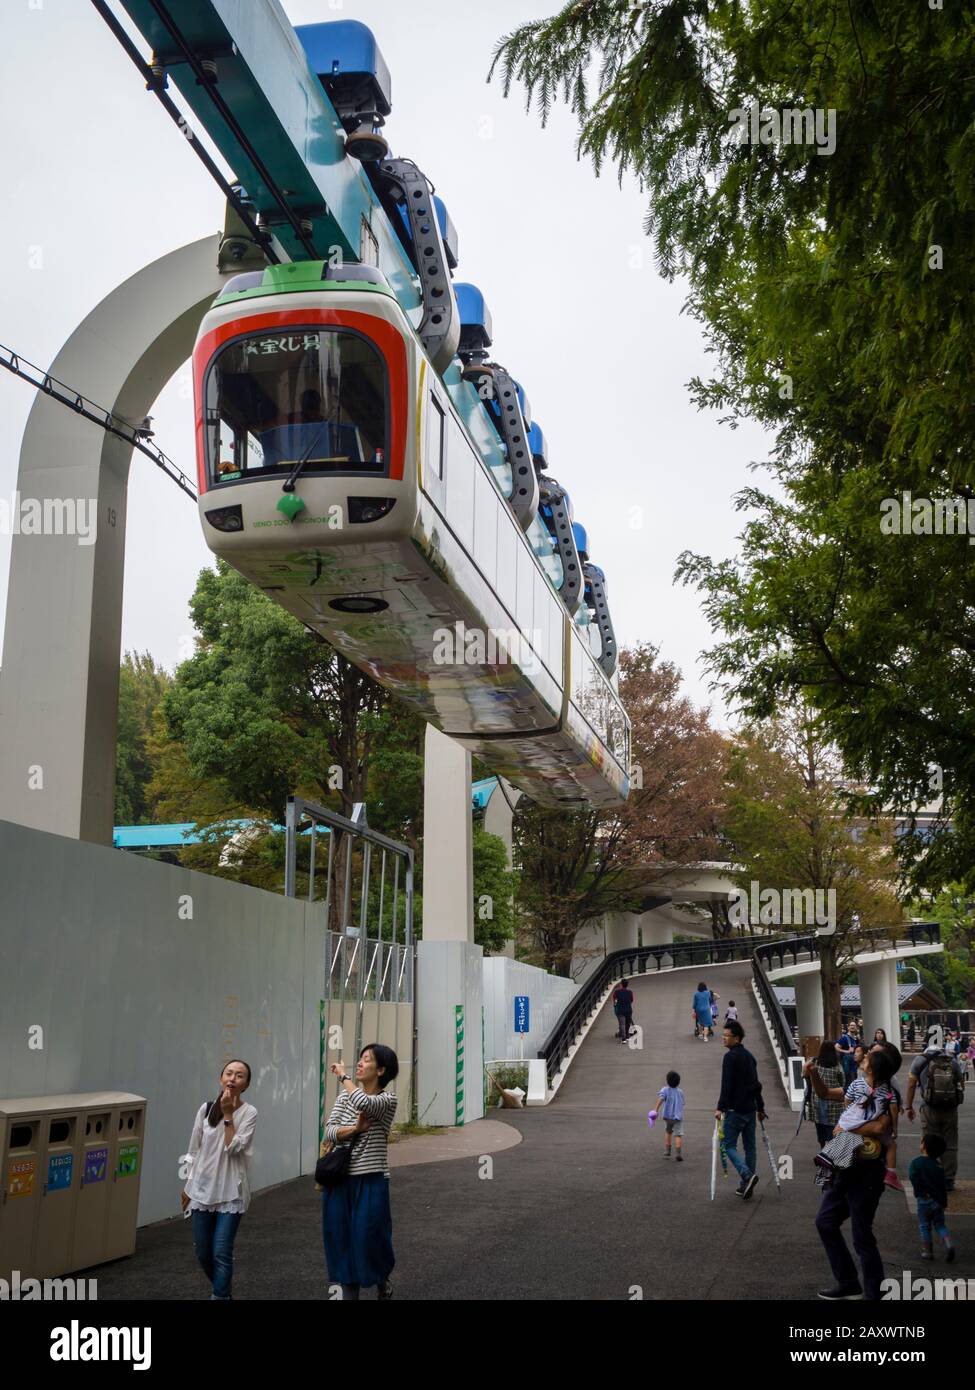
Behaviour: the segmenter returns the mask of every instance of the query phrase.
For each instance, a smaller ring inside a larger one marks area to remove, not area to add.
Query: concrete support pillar
[[[812,1036],[823,1037],[825,1032],[824,1013],[823,1009],[821,975],[818,970],[813,973],[797,975],[795,981],[797,1028],[800,1043],[804,1038]]]
[[[667,945],[672,944],[674,937],[674,923],[652,912],[641,914],[639,921],[642,932],[643,946]]]
[[[896,969],[894,960],[884,960],[858,966],[860,993],[860,1012],[863,1018],[866,1039],[871,1041],[876,1028],[881,1027],[886,1031],[889,1040],[898,1045],[899,1039],[898,1015],[896,1004]]]
[[[498,786],[489,798],[484,816],[484,828],[486,832],[497,836],[504,842],[508,869],[512,867],[512,841],[514,808],[523,793],[500,778]],[[512,939],[507,942],[501,955],[513,959],[515,943]]]
[[[893,1029],[887,1029],[889,1041],[899,1048],[901,1043],[900,1006],[898,995],[898,976],[896,972],[896,961],[889,982],[891,994],[891,1015],[894,1025]]]
[[[416,1010],[417,1042],[417,1114],[421,1124],[449,1126],[461,1125],[484,1116],[483,1017],[483,948],[464,941],[422,940],[418,944]]]
[[[452,739],[428,723],[425,730],[424,780],[423,939],[428,942],[434,940],[474,943],[471,813],[471,755]]]
[[[638,915],[630,912],[614,912],[605,914],[604,918],[605,926],[606,953],[610,954],[617,950],[637,946],[637,926],[639,919]]]
[[[416,1009],[418,1117],[422,1123],[449,1126],[458,1125],[483,1116],[483,949],[474,943],[471,811],[471,756],[461,746],[428,723],[425,734],[424,799],[423,938],[418,944]]]
[[[53,516],[82,513],[97,524],[93,544],[80,544],[80,527],[72,534],[16,534],[13,539],[0,690],[0,819],[105,846],[112,844],[127,482],[132,448],[39,392],[31,410],[21,449],[17,488],[21,501],[35,500]],[[218,238],[214,235],[176,251],[142,269],[103,300],[73,333],[50,367],[50,373],[130,424],[140,424],[165,384],[191,354],[199,322],[224,280],[217,268]],[[160,564],[166,564],[166,542],[160,537]],[[187,526],[199,525],[187,502]]]

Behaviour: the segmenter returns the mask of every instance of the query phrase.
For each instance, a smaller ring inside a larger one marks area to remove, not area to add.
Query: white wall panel
[[[325,954],[321,907],[100,847],[0,821],[0,1097],[117,1090],[147,1097],[147,1131],[139,1211],[140,1224],[178,1213],[178,1158],[186,1149],[196,1110],[205,1098],[216,1096],[219,1072],[227,1057],[242,1056],[254,1070],[248,1097],[260,1112],[250,1174],[253,1191],[311,1172],[318,1148],[319,1009]],[[28,1048],[29,1029],[38,1023],[44,1030],[42,1050]],[[183,898],[192,900],[192,919],[180,917]]]

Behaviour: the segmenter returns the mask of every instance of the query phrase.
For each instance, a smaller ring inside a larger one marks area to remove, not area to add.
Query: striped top
[[[333,1144],[337,1142],[337,1128],[353,1125],[360,1113],[372,1119],[373,1123],[364,1134],[356,1137],[348,1172],[350,1176],[379,1172],[389,1177],[388,1154],[388,1138],[397,1106],[396,1094],[383,1090],[371,1096],[358,1087],[350,1094],[343,1088],[336,1099],[325,1127],[325,1138]]]

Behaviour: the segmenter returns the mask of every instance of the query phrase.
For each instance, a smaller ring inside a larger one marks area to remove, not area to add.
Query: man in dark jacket
[[[723,1121],[724,1141],[727,1155],[741,1178],[735,1193],[746,1200],[750,1198],[758,1181],[756,1173],[756,1115],[763,1123],[766,1117],[755,1057],[743,1047],[744,1028],[737,1020],[728,1020],[723,1031],[723,1041],[726,1051],[723,1061],[721,1089],[715,1113],[716,1120]],[[738,1136],[743,1138],[744,1160],[737,1153]]]

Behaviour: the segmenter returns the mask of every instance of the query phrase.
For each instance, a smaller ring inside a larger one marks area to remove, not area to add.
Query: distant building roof
[[[113,832],[113,847],[125,850],[180,847],[203,843],[204,835],[196,832],[196,824],[191,822],[140,826],[115,826]],[[237,819],[226,822],[228,826],[236,827],[234,833],[258,823],[251,819]],[[319,833],[328,833],[326,827],[318,826]],[[273,829],[283,831],[286,827],[276,824]],[[309,833],[310,828],[300,833]]]
[[[491,796],[498,784],[497,778],[492,777],[473,783],[471,787],[472,806],[474,810],[483,811],[486,807]]]
[[[923,984],[913,983],[897,984],[898,1003],[901,1007],[919,992],[925,992],[932,998],[936,997],[933,991]],[[856,1008],[861,1007],[860,986],[846,985],[841,988],[841,1007]],[[775,986],[775,991],[780,1003],[785,1007],[795,1007],[795,988]]]

